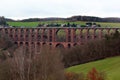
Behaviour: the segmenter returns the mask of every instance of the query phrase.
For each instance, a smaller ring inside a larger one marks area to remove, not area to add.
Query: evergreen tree
[[[0,18],[0,25],[7,25],[5,18],[3,16],[1,17]]]

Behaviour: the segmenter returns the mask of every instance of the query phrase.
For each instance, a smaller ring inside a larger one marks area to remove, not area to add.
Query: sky
[[[34,18],[39,18],[56,17],[61,17],[65,18],[77,15],[88,16],[106,17],[120,17],[120,0],[0,0],[0,16],[3,16],[7,18],[11,18],[17,20],[17,19]]]

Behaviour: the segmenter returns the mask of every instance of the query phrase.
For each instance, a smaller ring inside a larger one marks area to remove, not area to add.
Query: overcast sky
[[[107,17],[120,17],[120,0],[0,0],[0,16],[4,16],[8,18],[17,19],[32,18],[37,17],[37,18],[54,17],[70,17],[74,15],[81,15],[86,16],[84,15],[90,16]]]

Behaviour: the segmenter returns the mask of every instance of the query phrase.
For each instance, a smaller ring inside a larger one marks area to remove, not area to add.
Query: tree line
[[[108,17],[104,18],[92,16],[85,16],[77,15],[79,16],[74,16],[66,18],[50,17],[52,18],[31,18],[20,20],[16,20],[5,18],[6,21],[13,21],[26,22],[30,22],[43,21],[56,21],[60,20],[69,21],[87,21],[100,22],[120,22],[120,18],[118,17]],[[0,17],[1,20],[3,17]]]

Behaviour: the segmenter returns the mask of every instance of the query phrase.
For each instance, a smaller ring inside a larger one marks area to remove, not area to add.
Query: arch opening
[[[73,46],[77,46],[77,43],[74,43]]]
[[[66,40],[66,34],[65,29],[58,29],[56,32],[56,41],[59,42],[65,42]]]
[[[71,44],[68,44],[68,48],[71,48]]]
[[[59,43],[58,44],[57,43],[55,47],[58,48],[65,48],[63,44]]]

